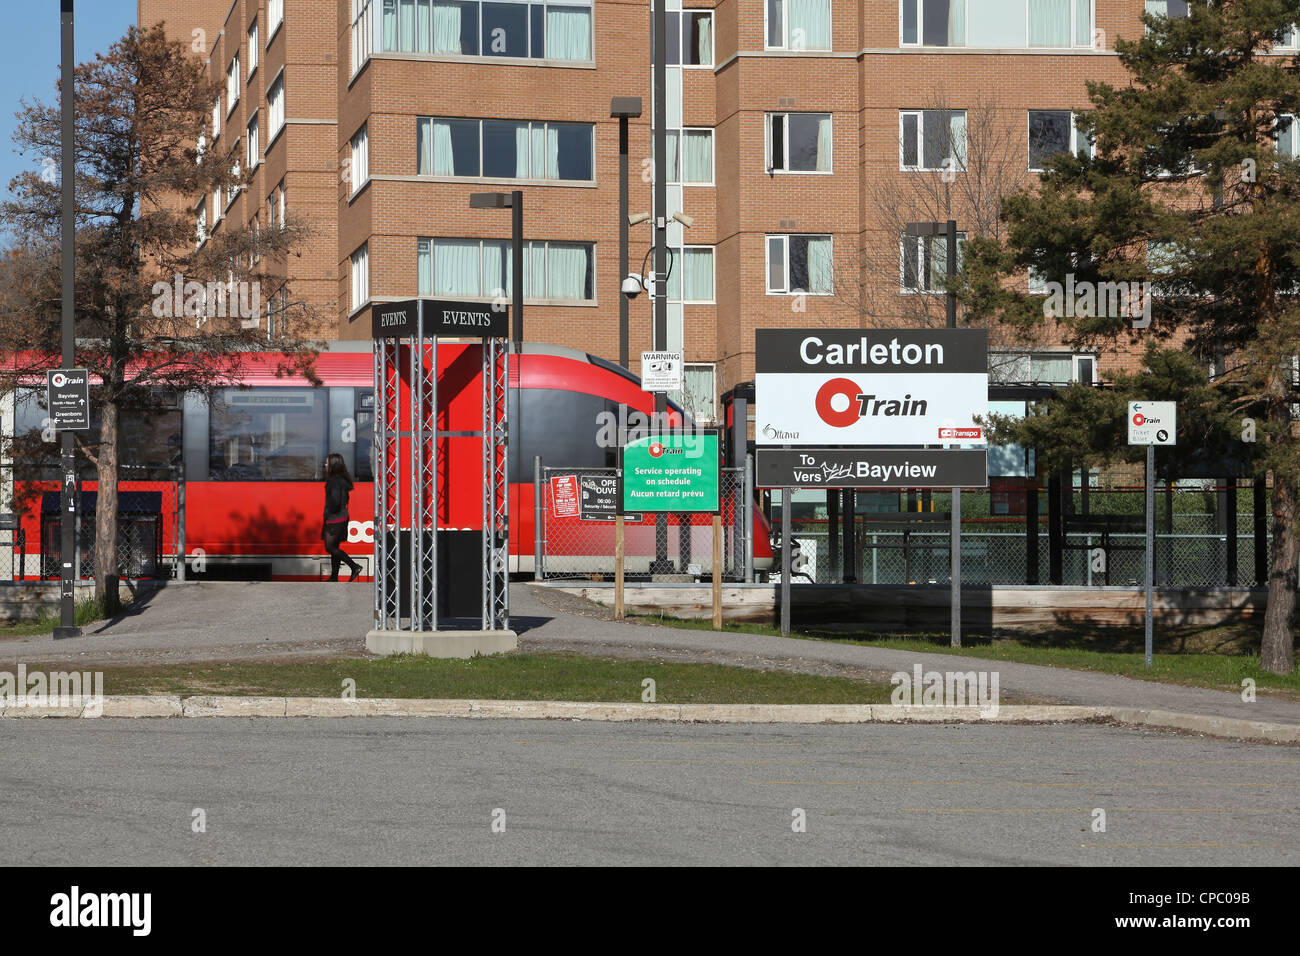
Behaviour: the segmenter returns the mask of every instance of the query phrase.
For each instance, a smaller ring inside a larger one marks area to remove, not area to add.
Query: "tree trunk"
[[[101,432],[97,468],[98,490],[97,494],[95,547],[96,595],[106,615],[112,616],[120,610],[117,530],[119,509],[117,448],[118,430],[118,409],[115,401],[105,401],[101,407]]]
[[[1275,472],[1272,500],[1272,537],[1265,618],[1261,650],[1261,669],[1281,675],[1290,675],[1294,668],[1294,640],[1292,625],[1296,605],[1298,540],[1296,527],[1297,509],[1297,488],[1293,478]]]

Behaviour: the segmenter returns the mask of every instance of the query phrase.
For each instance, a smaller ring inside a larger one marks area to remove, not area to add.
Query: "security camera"
[[[642,281],[639,275],[632,273],[622,280],[621,291],[630,299],[635,299],[643,289]]]

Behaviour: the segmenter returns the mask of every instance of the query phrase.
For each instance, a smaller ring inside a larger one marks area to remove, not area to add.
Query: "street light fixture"
[[[521,351],[523,332],[523,216],[523,194],[521,190],[507,192],[471,193],[469,199],[470,209],[502,209],[507,208],[512,210],[512,247],[513,251],[512,274],[512,335],[516,352]]]

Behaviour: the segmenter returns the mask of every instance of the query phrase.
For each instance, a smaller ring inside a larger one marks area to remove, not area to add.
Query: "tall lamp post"
[[[512,210],[512,312],[512,337],[516,353],[520,351],[523,335],[523,194],[520,189],[509,192],[470,193],[470,208],[479,209],[508,208]]]
[[[961,647],[961,489],[954,486],[951,490],[950,530],[951,602],[950,644],[954,647]],[[949,286],[946,296],[946,327],[956,329],[956,295],[951,289],[951,281],[956,275],[957,241],[957,222],[951,219],[945,222],[918,222],[908,223],[905,229],[905,235],[924,239],[941,236],[946,238],[946,276]]]
[[[610,116],[619,120],[619,231],[620,257],[619,280],[621,284],[629,272],[629,190],[628,179],[629,119],[642,116],[642,102],[640,97],[615,97],[611,99]],[[629,303],[626,295],[619,294],[619,344],[620,366],[629,369]]]
[[[61,225],[62,279],[61,322],[61,361],[64,370],[75,367],[74,288],[75,238],[75,194],[74,5],[73,0],[61,0],[61,175],[62,221]],[[72,431],[64,429],[60,436],[63,479],[60,515],[61,535],[61,575],[60,624],[52,631],[55,639],[81,636],[82,632],[75,622],[74,583],[74,559],[79,489],[76,474],[74,438]]]

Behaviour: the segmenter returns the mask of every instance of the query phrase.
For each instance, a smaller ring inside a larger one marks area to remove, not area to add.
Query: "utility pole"
[[[666,180],[667,176],[666,97],[666,55],[667,31],[666,0],[653,0],[653,147],[655,164],[653,207],[655,295],[654,301],[652,350],[667,350],[667,243],[666,239],[667,219]],[[673,569],[667,558],[667,516],[659,513],[656,517],[655,546],[655,559],[651,567],[652,573],[670,573]],[[655,401],[656,423],[661,428],[666,421],[667,405],[666,392],[657,392]]]
[[[62,220],[61,224],[62,282],[61,312],[62,368],[71,370],[75,366],[74,288],[75,244],[75,182],[74,19],[73,0],[61,0],[61,176]],[[55,639],[81,636],[82,632],[75,622],[74,567],[79,489],[76,472],[74,437],[72,431],[64,429],[60,432],[62,474],[60,520],[61,531],[60,574],[60,624],[52,632]]]

